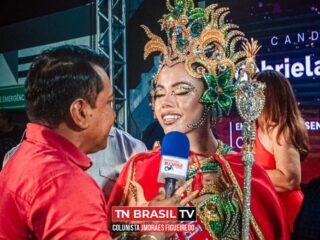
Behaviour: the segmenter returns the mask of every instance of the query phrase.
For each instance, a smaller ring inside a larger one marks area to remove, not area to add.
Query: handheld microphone
[[[186,135],[180,132],[174,131],[165,135],[162,142],[161,151],[161,161],[159,173],[158,178],[158,182],[164,183],[165,185],[166,198],[172,197],[174,193],[175,187],[177,180],[181,185],[186,179],[188,171],[189,157],[190,144],[188,139]]]

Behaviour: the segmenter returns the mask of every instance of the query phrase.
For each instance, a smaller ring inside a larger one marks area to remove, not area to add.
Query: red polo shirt
[[[89,158],[68,140],[46,127],[36,124],[27,124],[26,138],[18,149],[0,173],[0,239],[73,239],[111,239],[108,232],[105,201],[103,194],[93,179],[84,171],[92,165]]]

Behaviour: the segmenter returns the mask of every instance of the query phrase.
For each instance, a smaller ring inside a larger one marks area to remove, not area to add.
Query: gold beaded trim
[[[219,156],[224,163],[235,188],[239,197],[240,202],[243,207],[243,195],[242,191],[234,174],[227,160],[221,155]],[[260,240],[264,240],[265,239],[262,232],[259,227],[256,221],[254,216],[252,214],[250,220],[252,225]]]
[[[121,205],[125,205],[126,200],[127,200],[129,188],[130,180],[134,180],[132,179],[133,173],[134,171],[135,173],[135,165],[133,161],[130,164],[129,168],[128,175],[124,190],[124,193],[121,199],[120,204]]]

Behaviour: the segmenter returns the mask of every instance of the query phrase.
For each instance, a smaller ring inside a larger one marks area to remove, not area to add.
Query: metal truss
[[[115,99],[114,108],[117,114],[117,118],[116,123],[117,127],[126,131],[128,130],[128,108],[129,104],[128,91],[127,66],[126,31],[126,0],[96,0],[96,33],[95,46],[96,50],[103,54],[108,58],[109,62],[106,70],[112,83]]]

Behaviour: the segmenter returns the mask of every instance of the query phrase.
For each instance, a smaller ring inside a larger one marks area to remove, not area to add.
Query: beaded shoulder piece
[[[200,160],[201,172],[205,173],[215,171],[222,167],[221,166],[219,162],[215,160],[214,156],[210,156],[210,157]],[[230,153],[232,151],[232,147],[228,146],[230,145],[225,144],[220,140],[218,140],[218,144],[216,152],[216,154],[221,155]],[[189,168],[188,179],[193,178],[199,170],[198,167],[197,163],[194,163],[189,166]]]

